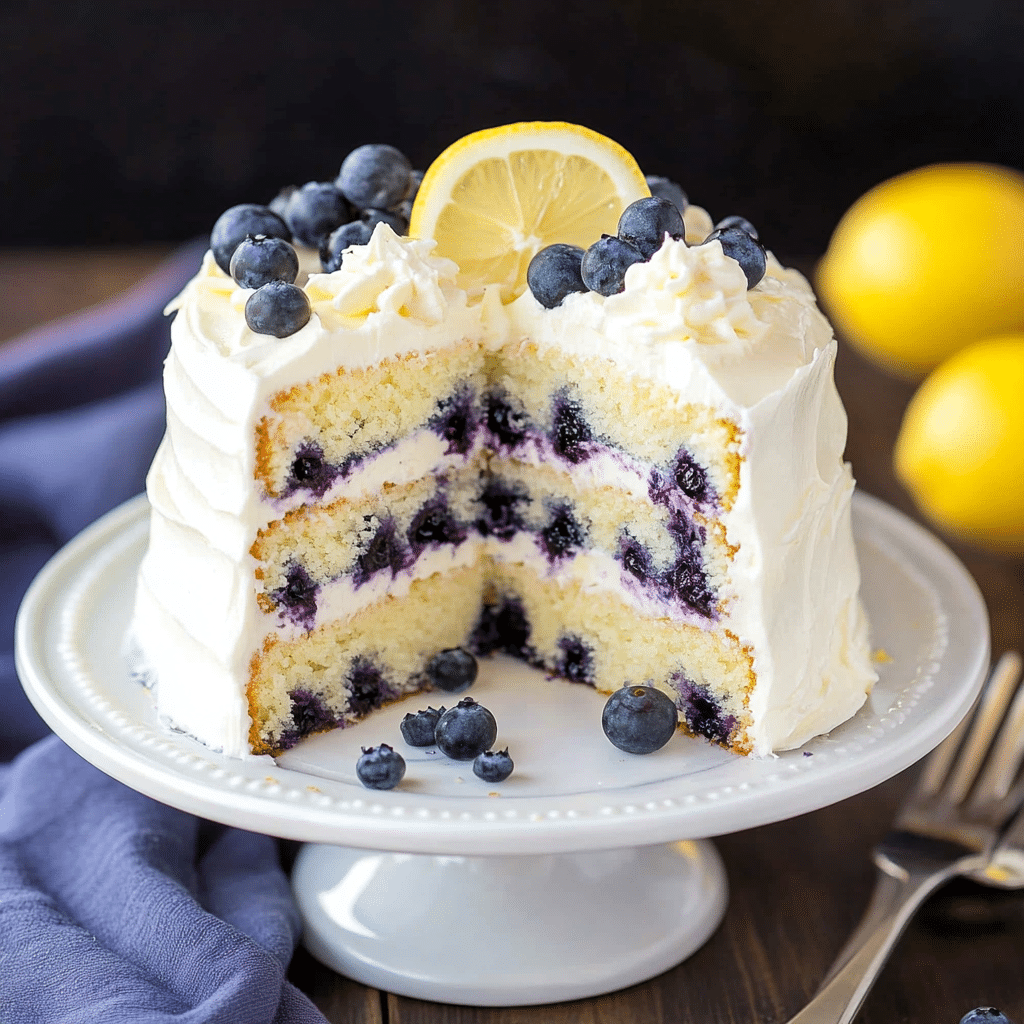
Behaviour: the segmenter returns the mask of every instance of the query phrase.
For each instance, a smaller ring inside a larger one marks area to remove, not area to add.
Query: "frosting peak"
[[[400,239],[386,223],[379,223],[367,245],[354,246],[347,250],[342,266],[332,274],[311,274],[306,289],[314,310],[327,329],[366,319],[376,313],[388,313],[429,325],[439,324],[443,320],[454,290],[458,266],[452,261],[431,255],[435,242],[428,240]]]
[[[755,314],[748,299],[746,278],[738,263],[725,255],[718,240],[690,247],[684,241],[668,239],[649,261],[632,265],[625,274],[625,291],[606,299],[606,315],[618,317],[646,330],[654,339],[692,340],[702,344],[736,343],[757,344],[767,327]]]

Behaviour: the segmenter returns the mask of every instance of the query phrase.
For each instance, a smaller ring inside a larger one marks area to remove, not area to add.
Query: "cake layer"
[[[750,722],[749,697],[755,682],[752,653],[725,629],[643,615],[612,591],[595,591],[574,580],[564,583],[538,577],[523,565],[498,565],[490,578],[484,613],[472,643],[481,654],[499,650],[525,660],[553,674],[609,692],[629,683],[654,685],[668,693],[680,709],[681,721],[690,731],[748,753],[752,746],[746,730]]]
[[[611,453],[626,467],[642,467],[654,486],[678,487],[692,498],[730,508],[738,488],[742,432],[736,421],[722,415],[713,405],[689,402],[677,388],[640,376],[606,359],[590,358],[548,344],[542,348],[528,340],[513,340],[493,356],[488,368],[490,390],[486,398],[488,444],[501,455],[534,464],[553,462],[577,467],[604,453]]]
[[[378,493],[295,510],[261,530],[252,548],[260,609],[280,621],[305,630],[354,612],[394,585],[482,557],[527,563],[540,575],[577,576],[587,585],[628,590],[640,604],[656,605],[661,616],[717,618],[721,602],[728,598],[728,565],[730,554],[721,525],[692,502],[662,503],[605,484],[578,488],[571,476],[552,466],[530,467],[504,462],[489,470],[482,464],[400,485],[386,485]]]
[[[442,357],[435,351],[412,352],[386,359],[370,367],[343,367],[270,397],[270,412],[257,423],[257,476],[268,496],[275,498],[303,492],[305,500],[322,497],[336,479],[349,477],[358,466],[415,433],[430,431],[443,443],[442,455],[465,456],[474,448],[481,418],[481,399],[486,387],[483,374],[484,358],[477,339],[446,347]]]
[[[290,640],[265,639],[262,649],[252,657],[246,694],[251,722],[249,741],[254,752],[273,752],[289,747],[305,735],[351,723],[385,702],[427,687],[424,667],[437,652],[464,644],[479,619],[482,566],[468,566],[414,581],[401,599],[388,596],[344,621],[327,623]]]

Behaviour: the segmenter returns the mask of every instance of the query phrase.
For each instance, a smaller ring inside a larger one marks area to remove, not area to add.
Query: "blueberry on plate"
[[[719,231],[728,228],[738,228],[744,231],[754,239],[759,241],[759,235],[756,228],[750,221],[743,217],[738,215],[731,215],[724,218],[714,225],[714,230]]]
[[[298,256],[293,246],[283,239],[259,235],[248,235],[236,248],[230,260],[230,274],[240,287],[256,289],[271,281],[283,281],[292,285],[296,279],[299,268]]]
[[[972,1009],[961,1018],[960,1024],[1013,1024],[1005,1014],[996,1008],[989,1006],[983,1006]]]
[[[623,291],[625,274],[629,267],[637,263],[644,262],[644,257],[634,246],[614,236],[605,235],[587,249],[583,256],[581,267],[582,277],[587,288],[604,296],[609,296]]]
[[[678,184],[666,177],[655,175],[646,175],[646,182],[653,196],[659,197],[668,200],[674,204],[681,214],[684,213],[689,204],[687,195]]]
[[[327,236],[338,227],[352,218],[352,211],[345,198],[332,182],[315,182],[308,182],[293,192],[286,205],[285,220],[295,240],[301,244],[313,248],[318,248]]]
[[[623,212],[618,223],[617,236],[638,250],[646,261],[660,249],[666,238],[683,239],[685,235],[685,228],[682,216],[676,205],[670,200],[653,195],[631,203]]]
[[[295,333],[308,323],[311,316],[311,305],[305,292],[296,285],[282,281],[270,281],[252,293],[245,305],[245,316],[248,326],[254,333],[283,338]]]
[[[377,747],[363,748],[356,765],[356,775],[366,788],[385,790],[394,788],[406,774],[406,764],[404,758],[390,746],[382,743]]]
[[[534,297],[547,309],[558,307],[566,296],[575,292],[584,292],[588,290],[582,275],[582,260],[585,252],[581,247],[557,242],[538,251],[529,264],[527,274],[527,283]]]
[[[492,747],[497,735],[496,721],[490,712],[471,697],[463,699],[454,707],[441,716],[435,730],[435,744],[444,754],[454,760],[466,761],[472,760]]]
[[[514,764],[506,749],[500,752],[486,751],[477,755],[473,763],[473,771],[476,776],[486,782],[491,783],[501,782],[508,778],[514,769]]]
[[[602,726],[607,737],[618,749],[635,754],[647,754],[663,747],[675,733],[678,720],[678,713],[675,704],[665,693],[650,685],[627,685],[611,695],[605,705],[602,716]]]
[[[372,227],[362,220],[355,220],[342,225],[333,231],[323,242],[319,248],[320,261],[324,272],[332,273],[341,267],[345,251],[352,246],[367,244],[372,236]]]
[[[717,239],[720,243],[725,255],[737,261],[746,276],[748,289],[753,288],[764,276],[766,269],[766,253],[759,241],[740,228],[731,227],[713,231],[702,245]]]
[[[477,678],[478,664],[473,654],[461,647],[444,650],[433,656],[426,666],[426,674],[435,688],[451,693],[459,693],[469,688]]]
[[[434,745],[436,724],[446,710],[443,706],[437,710],[431,707],[412,713],[406,714],[400,724],[400,728],[404,739],[410,746],[423,747]]]
[[[239,204],[228,209],[217,219],[211,232],[210,245],[216,263],[226,274],[230,274],[230,261],[236,247],[249,235],[261,235],[290,240],[291,234],[284,220],[267,207],[255,204]]]
[[[407,196],[412,186],[412,167],[406,156],[393,146],[382,144],[367,144],[357,148],[345,157],[335,182],[336,186],[357,209],[386,209],[396,206]]]

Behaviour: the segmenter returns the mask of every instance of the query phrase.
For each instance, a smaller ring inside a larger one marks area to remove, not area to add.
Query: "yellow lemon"
[[[558,242],[588,247],[604,233],[615,234],[620,213],[633,201],[651,195],[643,174],[633,157],[618,144],[592,130],[562,122],[523,122],[475,132],[449,146],[426,171],[411,212],[410,236],[436,239],[435,254],[453,260],[460,268],[459,284],[472,295],[479,295],[487,284],[498,284],[503,302],[510,302],[526,289],[526,271],[533,256],[543,247]]]
[[[1024,554],[1024,332],[973,343],[947,359],[924,380],[908,405],[894,449],[895,471],[925,514],[934,522],[958,538],[1007,554]]]
[[[817,289],[839,331],[866,355],[893,372],[912,378],[921,376],[966,343],[1024,327],[1024,175],[1002,167],[982,164],[944,164],[925,167],[887,180],[865,194],[844,214],[817,269]]]

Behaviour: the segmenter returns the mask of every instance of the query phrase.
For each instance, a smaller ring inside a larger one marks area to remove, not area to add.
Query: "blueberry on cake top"
[[[625,149],[584,128],[531,122],[477,133],[454,144],[421,176],[391,146],[362,146],[344,161],[336,181],[283,190],[270,207],[239,205],[219,220],[203,268],[173,304],[172,347],[166,364],[167,432],[150,472],[151,534],[139,577],[132,629],[163,719],[232,756],[283,751],[311,733],[348,725],[409,692],[463,689],[478,659],[502,652],[560,678],[611,694],[628,685],[660,692],[683,730],[743,754],[765,755],[830,730],[858,710],[873,680],[850,517],[853,475],[842,459],[847,423],[832,377],[836,344],[804,278],[780,266],[744,218],[713,219],[667,179],[646,179]]]

